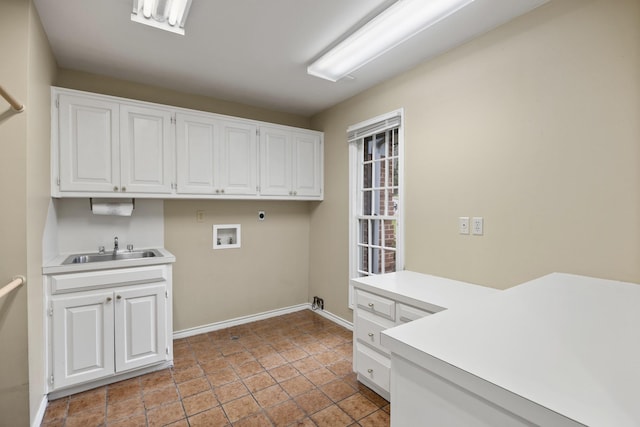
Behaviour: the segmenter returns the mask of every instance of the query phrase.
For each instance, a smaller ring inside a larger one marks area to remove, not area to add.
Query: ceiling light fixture
[[[192,0],[133,0],[133,10],[131,16],[132,21],[179,34],[184,35],[184,26]]]
[[[355,71],[364,65],[407,40],[427,28],[446,18],[475,0],[399,0],[386,9],[312,63],[307,69],[308,74],[335,82]]]

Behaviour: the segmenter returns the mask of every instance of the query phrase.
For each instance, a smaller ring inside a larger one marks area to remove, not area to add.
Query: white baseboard
[[[31,426],[34,427],[39,427],[42,423],[48,403],[48,399],[46,395],[44,395],[41,401],[37,411],[35,415],[34,420],[32,420]]]
[[[236,318],[223,321],[177,331],[173,332],[173,339],[179,339],[210,332],[231,327],[266,319],[307,309],[311,309],[311,303],[306,303],[297,305],[246,316]],[[321,310],[315,310],[314,312],[350,330],[353,330],[353,324],[329,312]]]
[[[349,322],[334,314],[330,312],[323,310],[311,310],[323,317],[334,322],[335,323],[349,330],[353,331],[353,323]],[[308,304],[310,310],[311,308],[311,304]]]

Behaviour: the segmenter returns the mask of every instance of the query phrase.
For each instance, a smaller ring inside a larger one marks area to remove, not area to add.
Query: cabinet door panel
[[[171,137],[171,115],[169,111],[133,106],[121,105],[121,191],[126,192],[157,193],[171,193],[172,174]]]
[[[166,307],[165,284],[142,286],[129,289],[122,288],[115,291],[116,298],[115,313],[116,371],[119,372],[166,360],[167,356],[166,316],[165,311]]]
[[[289,133],[280,130],[264,127],[261,130],[261,194],[273,196],[291,195],[292,189],[291,139]]]
[[[258,128],[254,125],[250,125],[232,122],[222,122],[222,128],[221,147],[223,155],[223,160],[221,169],[223,173],[221,185],[225,194],[246,195],[253,195],[257,194],[257,140],[256,133]]]
[[[114,373],[114,363],[113,358],[114,346],[113,323],[113,305],[111,292],[91,292],[80,295],[52,298],[53,310],[52,322],[53,326],[53,366],[54,384],[56,388],[101,378]]]
[[[117,103],[90,98],[60,94],[59,99],[59,133],[60,191],[71,191],[113,192],[114,187],[119,186],[119,136],[118,115],[119,107]]]
[[[297,196],[319,196],[321,192],[321,160],[320,162],[321,155],[320,136],[313,134],[295,134],[293,137],[293,143],[295,150],[295,180],[294,191]]]
[[[176,118],[177,124],[177,193],[196,194],[213,194],[218,186],[218,161],[219,157],[218,148],[218,124],[215,120],[203,117],[178,114]]]

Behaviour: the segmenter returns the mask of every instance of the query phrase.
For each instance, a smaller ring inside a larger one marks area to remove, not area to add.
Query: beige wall
[[[44,396],[45,384],[45,353],[43,324],[44,320],[43,293],[41,267],[43,263],[43,238],[48,209],[51,200],[50,193],[50,126],[51,86],[55,80],[57,68],[51,49],[33,2],[30,2],[29,38],[28,90],[27,101],[28,109],[27,144],[27,210],[26,214],[27,226],[27,257],[28,261],[27,276],[29,284],[28,289],[28,323],[29,371],[30,419],[33,420]]]
[[[11,202],[11,209],[0,209],[0,235],[3,243],[0,247],[0,287],[9,282],[15,274],[27,275],[26,215],[26,163],[27,113],[11,115],[8,104],[0,98],[0,193],[5,201]],[[26,425],[29,419],[28,400],[27,321],[27,289],[23,286],[0,301],[0,385],[0,426]],[[28,3],[22,0],[10,0],[0,5],[0,49],[8,60],[0,60],[0,83],[21,102],[26,103],[27,94],[28,30]]]
[[[640,3],[636,0],[556,0],[488,34],[343,103],[313,118],[313,126],[325,131],[327,165],[325,202],[313,209],[311,221],[310,294],[324,295],[327,309],[350,319],[347,303],[348,155],[345,133],[346,126],[400,107],[405,108],[406,188],[406,268],[503,289],[547,273],[559,271],[640,282],[640,62]],[[457,233],[458,216],[484,216],[485,236],[462,236]]]
[[[203,96],[176,91],[154,86],[147,85],[79,71],[66,69],[59,69],[56,85],[62,87],[151,102],[239,117],[304,128],[308,128],[310,124],[309,118],[293,114],[278,112]]]
[[[0,401],[0,426],[20,426],[29,424],[29,387],[28,322],[27,313],[33,299],[41,307],[42,290],[41,274],[42,232],[44,226],[48,196],[49,130],[49,87],[56,69],[49,46],[31,1],[9,0],[0,4],[0,49],[6,59],[0,62],[0,83],[27,107],[24,113],[12,115],[7,104],[2,100],[0,106],[0,192],[5,202],[5,209],[0,210],[0,233],[2,240],[0,247],[0,287],[17,274],[27,276],[27,284],[0,301]],[[35,320],[41,324],[42,315],[36,312]]]
[[[174,330],[181,330],[239,317],[291,306],[307,302],[309,261],[309,202],[219,201],[183,201],[167,200],[165,204],[165,247],[177,256],[173,271],[174,287]],[[241,224],[241,249],[212,250],[212,228],[213,224]],[[195,221],[198,209],[204,211],[204,220],[200,222]],[[266,220],[258,221],[258,210],[266,211]]]

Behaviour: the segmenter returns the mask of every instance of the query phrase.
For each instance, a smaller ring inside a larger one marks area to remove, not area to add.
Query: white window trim
[[[347,127],[347,134],[396,117],[400,116],[400,124],[398,130],[398,165],[400,172],[398,177],[399,195],[396,236],[396,271],[404,270],[405,223],[404,166],[404,128],[405,124],[404,109],[402,108]],[[358,276],[356,263],[357,255],[357,249],[356,245],[358,228],[355,220],[357,204],[357,193],[355,189],[358,183],[358,169],[357,165],[358,153],[356,141],[362,138],[349,142],[349,279],[359,277]],[[349,280],[349,291],[348,306],[353,310],[354,296],[353,286]]]

